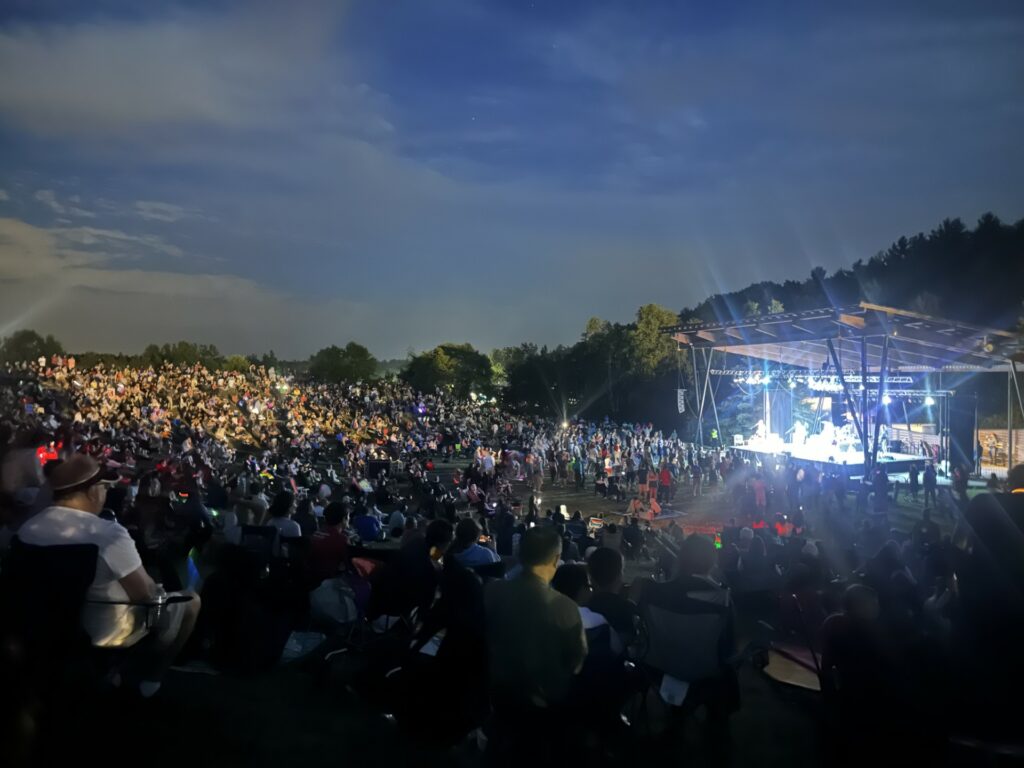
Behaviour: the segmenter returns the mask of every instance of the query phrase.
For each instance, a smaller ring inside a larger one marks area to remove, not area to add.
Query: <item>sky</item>
[[[986,210],[1012,222],[1024,216],[1024,3],[921,0],[852,3],[521,0],[354,0],[350,2],[176,2],[8,0],[0,5],[0,336],[25,326],[56,335],[70,350],[139,351],[148,343],[184,339],[215,344],[225,353],[275,352],[282,358],[301,358],[328,344],[358,340],[383,359],[448,341],[468,341],[483,350],[527,341],[551,345],[576,341],[590,316],[625,322],[649,301],[677,310],[759,280],[803,279],[818,264],[832,271],[956,215],[971,225]]]

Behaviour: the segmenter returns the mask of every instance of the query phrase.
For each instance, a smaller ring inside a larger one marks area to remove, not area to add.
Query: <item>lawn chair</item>
[[[241,527],[240,547],[247,552],[255,556],[265,565],[269,564],[274,554],[274,546],[277,535],[277,529],[271,526],[259,526],[245,525]]]
[[[123,657],[125,649],[95,649],[82,625],[82,608],[88,603],[133,606],[141,605],[127,601],[91,601],[86,598],[97,569],[98,547],[93,544],[42,546],[27,544],[15,537],[0,576],[0,672],[6,705],[12,705],[17,717],[39,718],[33,747],[49,755],[41,761],[49,764],[53,755],[69,748],[75,733],[83,736],[101,726],[93,720],[102,711],[95,707],[96,694],[103,691],[104,674]],[[147,626],[155,623],[164,604],[190,601],[192,596],[175,596],[160,604],[145,604]]]

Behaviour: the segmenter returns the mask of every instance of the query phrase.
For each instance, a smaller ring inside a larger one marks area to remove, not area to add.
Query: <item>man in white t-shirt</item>
[[[95,544],[98,548],[96,571],[83,612],[83,625],[95,646],[133,648],[129,665],[141,671],[139,689],[143,696],[151,696],[159,690],[161,679],[193,631],[200,605],[198,596],[192,596],[192,601],[165,605],[155,626],[147,627],[146,622],[151,609],[137,605],[108,605],[101,602],[150,603],[158,596],[158,589],[144,568],[134,542],[122,525],[97,517],[103,508],[110,479],[94,459],[83,454],[76,454],[52,469],[48,477],[53,493],[53,504],[24,523],[18,530],[18,538],[26,544],[41,546],[76,544]]]

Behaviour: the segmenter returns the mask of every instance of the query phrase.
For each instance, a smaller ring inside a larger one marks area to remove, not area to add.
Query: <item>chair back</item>
[[[257,557],[262,561],[268,561],[272,558],[274,551],[274,546],[277,535],[277,529],[271,526],[257,526],[245,525],[241,526],[240,545],[242,549]]]
[[[285,558],[294,563],[303,563],[308,559],[311,546],[311,538],[304,536],[281,536],[279,540],[280,552],[281,557]]]
[[[643,605],[642,612],[648,635],[647,651],[643,661],[650,667],[683,681],[692,682],[718,677],[721,673],[723,661],[720,656],[721,641],[727,626],[729,605],[692,596],[670,607],[649,604]]]
[[[21,655],[29,671],[48,678],[60,674],[69,659],[88,652],[91,642],[83,627],[81,618],[87,592],[95,577],[99,548],[94,544],[78,544],[43,546],[27,544],[14,538],[0,578],[0,617],[6,649]]]
[[[499,560],[497,562],[474,566],[472,570],[484,581],[495,579],[503,579],[506,571],[505,561]]]

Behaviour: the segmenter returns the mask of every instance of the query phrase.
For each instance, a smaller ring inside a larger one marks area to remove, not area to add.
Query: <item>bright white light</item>
[[[924,400],[924,404],[927,406],[932,406],[936,403],[935,402],[934,398],[931,396],[927,396]]]
[[[789,387],[792,389],[795,389],[797,385],[796,382],[791,380],[789,383]]]
[[[567,421],[563,421],[561,426],[564,429],[568,428],[569,424],[569,422]]]
[[[890,405],[892,401],[892,397],[887,394],[882,396],[882,403],[885,405]]]

